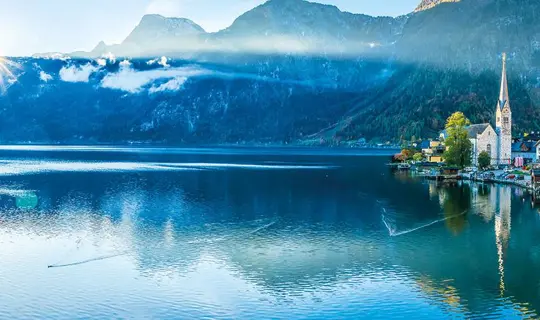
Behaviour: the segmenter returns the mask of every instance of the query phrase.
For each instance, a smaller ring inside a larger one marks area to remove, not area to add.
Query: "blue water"
[[[340,152],[314,149],[256,149],[57,148],[0,148],[0,319],[156,318],[167,319],[399,319],[538,318],[540,305],[540,212],[530,204],[529,196],[519,189],[476,184],[436,185],[404,174],[392,173],[385,165],[390,151],[378,150]]]

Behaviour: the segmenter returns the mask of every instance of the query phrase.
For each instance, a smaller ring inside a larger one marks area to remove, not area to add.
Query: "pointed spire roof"
[[[502,57],[503,63],[502,73],[501,84],[499,100],[499,108],[504,108],[504,107],[509,100],[508,85],[507,81],[506,62],[506,53],[503,53]]]

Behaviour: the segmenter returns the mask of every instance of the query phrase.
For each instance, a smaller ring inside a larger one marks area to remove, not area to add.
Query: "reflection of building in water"
[[[428,181],[428,186],[429,194],[430,198],[434,198],[438,196],[439,192],[436,182],[432,181]]]
[[[504,260],[510,236],[511,222],[511,188],[507,187],[497,187],[481,185],[474,185],[472,189],[472,197],[473,207],[478,215],[483,217],[486,222],[488,222],[495,218],[495,229],[496,243],[498,258],[498,266],[500,278],[500,293],[503,294],[505,289],[504,280]]]
[[[497,199],[498,195],[494,187],[482,184],[473,184],[471,188],[472,199],[472,207],[475,211],[474,213],[482,217],[487,222],[491,221],[493,218],[497,209],[496,210]]]
[[[438,198],[439,204],[442,207],[447,199],[447,197],[446,188],[442,187],[441,186],[441,185],[434,181],[428,181],[429,195],[432,198]]]
[[[500,290],[501,296],[503,295],[505,290],[504,279],[504,260],[510,236],[511,222],[511,189],[507,187],[499,187],[494,190],[497,195],[497,212],[495,216],[495,230],[497,251],[498,257],[500,281]]]

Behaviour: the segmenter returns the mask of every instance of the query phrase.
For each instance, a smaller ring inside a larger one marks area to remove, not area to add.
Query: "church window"
[[[508,117],[504,117],[503,119],[505,124],[508,124],[509,120],[509,118]]]
[[[490,156],[491,154],[491,148],[492,150],[491,144],[488,144],[487,147],[487,152]]]

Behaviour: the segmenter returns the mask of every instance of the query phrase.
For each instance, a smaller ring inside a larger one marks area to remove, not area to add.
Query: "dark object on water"
[[[445,167],[441,169],[441,174],[444,175],[458,175],[459,171],[459,168],[457,167]]]
[[[402,171],[409,170],[411,169],[411,165],[406,163],[402,164],[399,164],[398,166],[398,170],[404,170]]]

